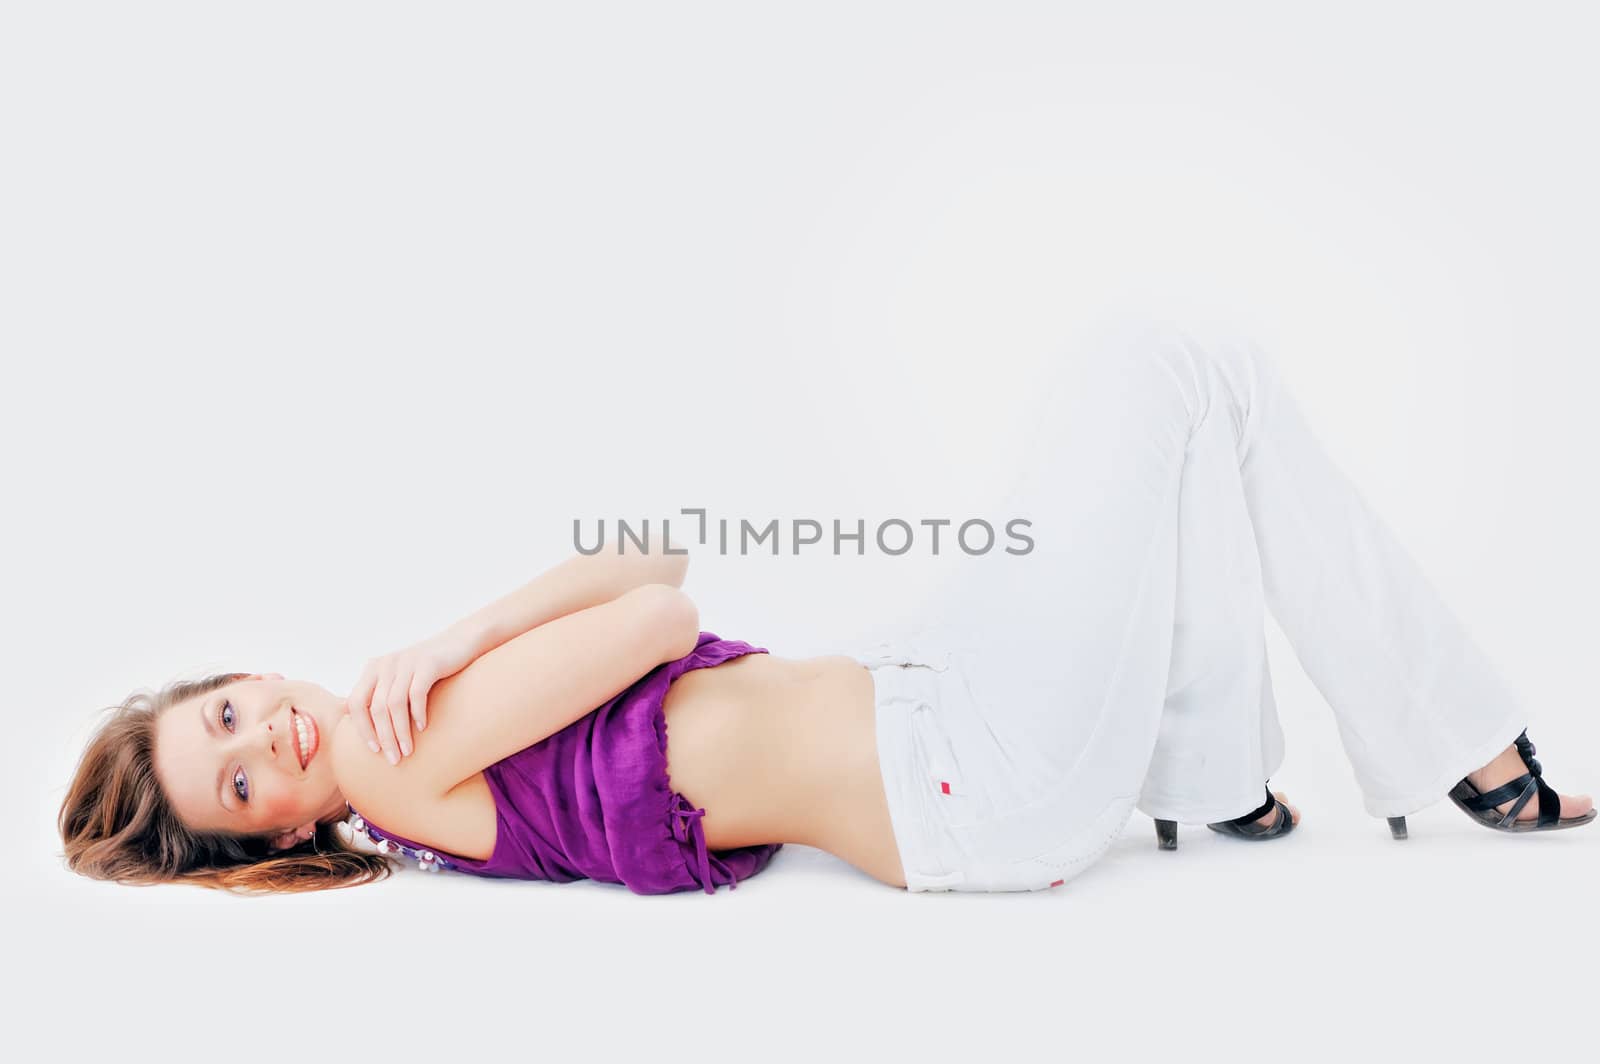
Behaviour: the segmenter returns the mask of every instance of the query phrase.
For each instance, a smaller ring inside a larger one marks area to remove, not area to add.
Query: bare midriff
[[[771,842],[795,842],[828,851],[885,883],[905,885],[877,758],[873,677],[863,665],[846,655],[793,659],[752,652],[717,666],[685,672],[671,684],[663,704],[668,728],[668,764],[673,788],[706,812],[703,823],[709,848],[720,849]]]

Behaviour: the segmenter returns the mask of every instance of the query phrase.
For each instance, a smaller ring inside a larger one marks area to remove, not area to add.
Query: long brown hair
[[[155,720],[171,706],[248,676],[244,673],[222,673],[195,681],[174,681],[154,693],[139,691],[107,710],[111,715],[90,740],[59,812],[58,823],[69,868],[93,878],[139,885],[179,881],[240,893],[297,892],[355,885],[384,878],[393,868],[386,856],[352,849],[337,833],[337,824],[319,823],[312,838],[284,850],[272,851],[266,838],[191,831],[178,819],[159,783],[153,765]]]

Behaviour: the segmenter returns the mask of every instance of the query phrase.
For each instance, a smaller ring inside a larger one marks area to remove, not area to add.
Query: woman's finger
[[[381,673],[377,682],[370,712],[370,720],[383,753],[392,765],[398,763],[399,751],[387,706],[387,694],[392,682],[392,674]]]
[[[370,717],[370,703],[377,676],[370,662],[364,669],[359,680],[346,700],[347,712],[357,730],[373,753],[378,753],[380,748]]]
[[[426,729],[426,701],[428,691],[432,684],[427,673],[419,672],[413,677],[410,692],[411,713],[418,733]]]
[[[409,713],[409,694],[410,668],[402,668],[397,671],[391,684],[387,700],[387,709],[401,757],[409,756],[411,752],[411,737]]]

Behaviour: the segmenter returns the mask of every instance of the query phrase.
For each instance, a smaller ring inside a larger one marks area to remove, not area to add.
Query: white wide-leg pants
[[[1087,333],[1064,354],[1048,406],[1000,519],[1027,518],[1033,550],[969,566],[922,628],[855,656],[875,675],[880,764],[909,889],[1024,890],[1059,885],[1103,854],[1136,807],[1155,817],[1195,823],[1233,818],[1257,807],[1284,754],[1264,648],[1264,611],[1269,608],[1330,707],[1370,814],[1405,815],[1442,797],[1455,782],[1509,746],[1526,722],[1502,681],[1412,559],[1314,439],[1268,357],[1248,338],[1124,318]]]

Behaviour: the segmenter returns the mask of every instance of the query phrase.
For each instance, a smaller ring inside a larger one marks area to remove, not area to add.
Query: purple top
[[[484,862],[430,850],[367,822],[351,807],[352,824],[388,852],[404,852],[426,869],[441,867],[482,876],[565,882],[583,878],[622,884],[639,894],[659,894],[699,888],[714,894],[716,885],[732,884],[763,869],[782,844],[766,844],[708,852],[701,819],[706,814],[672,789],[667,772],[667,730],[662,701],[672,682],[683,673],[767,650],[702,631],[695,649],[683,657],[658,666],[608,702],[558,732],[483,770],[497,810],[497,832],[493,854]]]

